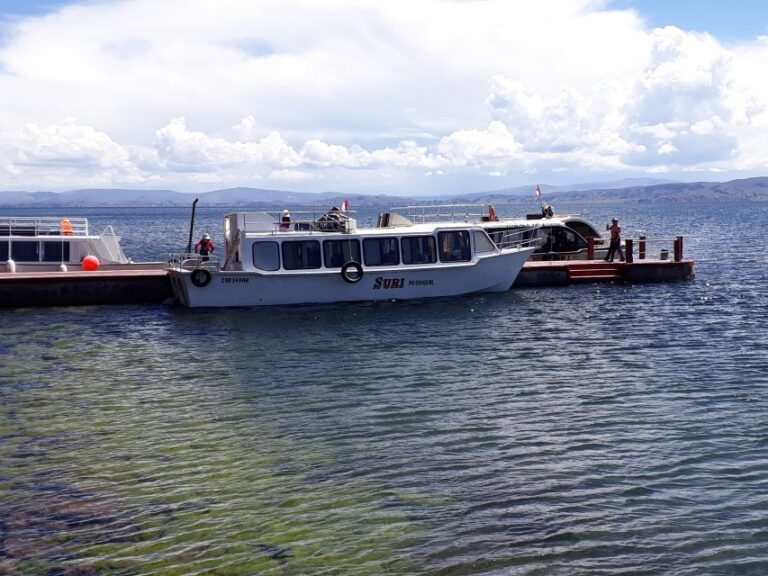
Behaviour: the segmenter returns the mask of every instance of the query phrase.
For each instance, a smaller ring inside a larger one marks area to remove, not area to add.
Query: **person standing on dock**
[[[625,258],[621,246],[621,228],[618,224],[618,219],[614,218],[611,225],[606,225],[606,230],[610,231],[610,243],[608,252],[604,261],[612,262],[616,252],[618,252],[620,262],[624,262]]]
[[[208,255],[214,251],[215,246],[208,233],[204,233],[201,239],[194,245],[195,253],[199,253],[202,257],[202,261],[208,261]]]

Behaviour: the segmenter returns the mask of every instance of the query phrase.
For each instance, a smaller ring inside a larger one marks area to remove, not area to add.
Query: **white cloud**
[[[657,150],[657,154],[661,156],[664,155],[671,154],[679,152],[679,149],[669,142],[664,142],[659,146]]]
[[[330,167],[332,166],[350,168],[358,168],[369,165],[371,161],[371,155],[360,147],[355,146],[350,149],[339,145],[331,145],[319,140],[314,139],[305,143],[301,150],[300,155],[303,161],[307,164],[319,167]]]
[[[0,132],[0,180],[19,185],[45,185],[67,179],[74,184],[90,185],[111,184],[122,182],[138,183],[151,178],[150,174],[144,172],[133,162],[131,152],[113,141],[105,134],[91,127],[80,124],[73,118],[65,118],[60,123],[49,125],[27,124],[20,127]]]
[[[223,169],[228,166],[264,163],[269,166],[290,167],[296,166],[301,162],[298,153],[275,131],[255,142],[232,142],[220,137],[211,137],[202,132],[188,129],[184,118],[175,118],[167,125],[156,132],[154,145],[160,157],[173,169],[193,171],[211,169]]]
[[[442,139],[438,146],[438,150],[455,166],[473,165],[477,166],[506,164],[520,157],[523,147],[509,130],[506,125],[499,121],[492,121],[486,130],[459,130]]]
[[[269,178],[276,180],[298,181],[313,180],[319,177],[319,176],[311,172],[286,169],[281,169],[279,170],[273,170],[270,174]]]
[[[409,189],[429,173],[463,177],[438,179],[465,187],[472,177],[515,178],[522,174],[574,178],[593,172],[681,172],[685,170],[761,170],[768,157],[762,133],[768,124],[768,82],[763,73],[768,43],[762,40],[726,47],[712,37],[671,27],[647,31],[637,12],[608,9],[606,3],[589,0],[559,0],[525,4],[496,0],[477,2],[426,0],[418,3],[336,0],[315,4],[300,0],[222,1],[215,5],[201,0],[125,0],[118,2],[72,4],[51,13],[4,24],[0,72],[0,186],[44,184],[66,188],[78,181],[104,185],[146,182],[184,188],[207,182],[247,186],[252,180],[308,182],[320,179],[341,186],[376,181],[386,174],[392,184]],[[72,115],[78,122],[61,122]]]

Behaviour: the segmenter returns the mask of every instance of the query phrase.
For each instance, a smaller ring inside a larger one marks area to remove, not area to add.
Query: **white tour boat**
[[[37,271],[79,269],[84,258],[95,255],[100,265],[127,264],[129,260],[120,246],[120,240],[110,225],[100,234],[90,234],[87,217],[30,217],[0,216],[0,266],[4,265],[5,271]]]
[[[222,258],[187,254],[170,256],[166,267],[178,302],[190,307],[254,306],[432,298],[509,290],[523,265],[535,248],[523,242],[508,242],[501,246],[494,243],[481,225],[459,222],[412,223],[396,215],[374,228],[357,228],[356,221],[345,212],[335,208],[317,217],[303,215],[298,221],[264,212],[242,212],[227,214],[224,218],[224,246]]]
[[[511,237],[517,240],[527,240],[536,245],[536,249],[530,259],[531,261],[544,260],[583,260],[588,258],[588,242],[592,237],[595,247],[595,259],[604,257],[607,246],[596,226],[578,214],[556,214],[550,205],[542,206],[541,213],[528,214],[524,217],[498,217],[492,204],[434,204],[406,206],[392,209],[403,212],[388,213],[415,223],[431,221],[461,221],[481,224],[495,243],[502,245]]]

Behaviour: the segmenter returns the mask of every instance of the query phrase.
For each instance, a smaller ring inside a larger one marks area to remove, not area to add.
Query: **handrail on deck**
[[[89,235],[87,218],[83,217],[34,217],[0,216],[0,236],[77,236],[81,237]]]
[[[195,253],[169,253],[166,258],[164,267],[168,270],[182,271],[186,270],[190,271],[201,268],[216,270],[220,270],[220,261],[218,257],[211,255],[205,256]]]
[[[491,204],[469,203],[471,204],[436,204],[410,205],[397,207],[393,207],[390,211],[395,212],[403,211],[403,215],[414,223],[422,223],[439,221],[456,222],[465,222],[490,220],[490,216],[495,212]]]
[[[329,210],[290,210],[290,220],[282,221],[282,212],[265,211],[261,213],[271,216],[274,220],[265,222],[262,218],[248,222],[248,212],[243,213],[242,220],[239,224],[241,231],[245,233],[270,232],[274,234],[291,231],[310,232],[337,232],[348,233],[354,230],[356,226],[356,221],[350,217],[351,212],[333,208]]]
[[[530,231],[526,229],[513,229],[495,233],[491,238],[499,249],[538,247],[543,243],[544,239],[536,237],[525,237],[525,234]]]
[[[637,246],[637,260],[655,259],[664,261],[668,260],[670,251],[667,247],[671,241],[672,253],[674,262],[679,262],[683,260],[683,249],[684,243],[683,236],[669,237],[662,237],[650,238],[642,235],[637,238],[625,238],[623,242],[623,249],[627,263],[634,263],[635,255],[635,246]],[[595,258],[595,251],[596,243],[594,238],[588,238],[587,259],[591,260]],[[656,259],[649,255],[648,244],[663,245]],[[602,245],[601,250],[605,249],[605,244]]]

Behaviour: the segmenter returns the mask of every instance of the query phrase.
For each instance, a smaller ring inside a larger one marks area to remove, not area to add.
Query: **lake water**
[[[189,310],[161,305],[4,310],[0,320],[0,574],[41,575],[369,575],[767,574],[768,568],[768,264],[765,235],[768,205],[560,206],[601,224],[616,214],[629,235],[685,236],[686,256],[696,258],[696,280],[680,283],[531,289],[437,301],[263,309]],[[70,209],[67,214],[89,216],[93,230],[113,224],[135,260],[156,259],[187,244],[187,209]],[[201,211],[199,230],[221,237],[219,209]],[[26,209],[2,213],[66,215],[59,210]]]

